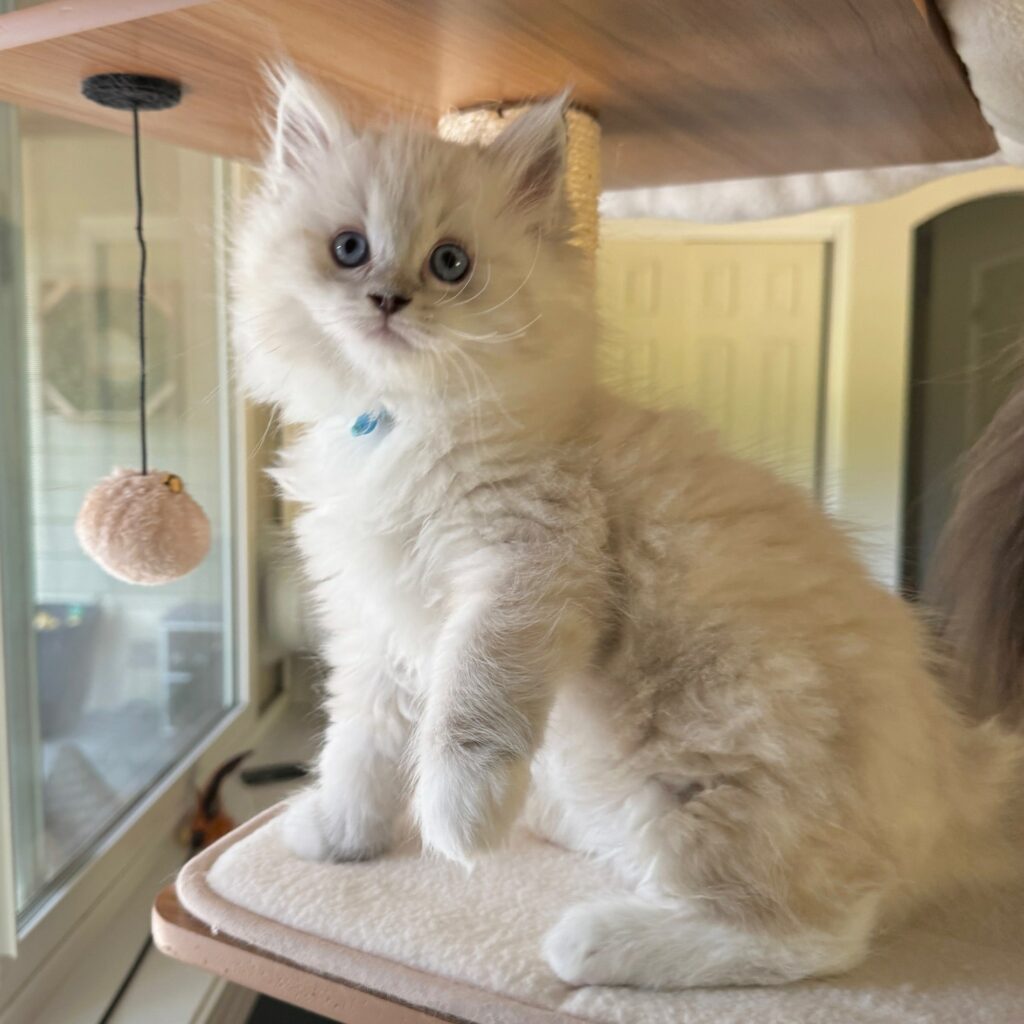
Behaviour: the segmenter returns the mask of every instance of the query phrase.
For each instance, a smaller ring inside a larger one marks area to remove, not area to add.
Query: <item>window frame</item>
[[[12,803],[7,718],[6,689],[6,677],[3,633],[0,629],[0,979],[3,978],[3,959],[16,956],[18,947],[13,828],[13,807]],[[4,622],[3,592],[0,587],[0,625]],[[0,579],[3,573],[3,556],[0,548]]]
[[[0,850],[0,956],[13,956],[17,948],[16,893],[14,837],[14,802],[10,752],[12,737],[9,729],[6,675],[8,667],[4,652],[4,635],[13,614],[9,608],[4,612],[3,593],[18,589],[27,589],[26,566],[22,548],[13,541],[26,527],[27,495],[21,509],[0,524],[0,699],[3,703],[0,709]],[[0,261],[8,261],[10,274],[0,278],[0,286],[5,292],[0,310],[4,317],[4,326],[16,337],[24,320],[25,270],[20,231],[10,230],[0,242],[6,246],[0,253]],[[9,439],[9,455],[0,460],[0,491],[17,492],[16,483],[25,478],[24,403],[16,400],[0,403],[0,436]],[[8,149],[6,144],[18,136],[17,109],[6,105],[0,111],[0,157],[8,186],[4,207],[16,208],[21,198],[21,167],[16,146]],[[5,367],[10,375],[19,380],[24,374],[22,346],[18,345],[5,355]],[[16,627],[28,629],[27,615]],[[22,665],[19,670],[30,672],[30,665]]]

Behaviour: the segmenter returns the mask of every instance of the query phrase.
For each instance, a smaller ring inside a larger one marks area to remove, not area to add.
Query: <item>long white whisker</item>
[[[507,332],[494,332],[478,335],[461,331],[441,324],[442,328],[455,336],[468,341],[497,343],[522,337],[529,329],[541,319],[542,314],[537,314],[534,318],[515,330]]]
[[[454,304],[458,306],[464,305],[475,300],[485,293],[491,281],[491,270],[492,264],[488,260],[486,278],[481,288],[475,293],[468,298]]]
[[[454,355],[454,359],[450,360],[450,364],[460,376],[465,393],[466,403],[470,411],[471,444],[478,446],[482,439],[482,422],[480,418],[480,408],[482,404],[479,400],[479,390],[474,391],[473,383],[465,374],[460,363],[463,354],[456,349],[448,355]]]
[[[538,235],[537,244],[531,264],[523,280],[505,299],[493,306],[472,315],[478,316],[488,314],[499,308],[512,299],[526,285],[535,269],[539,255],[541,243],[540,237]]]
[[[450,296],[444,296],[433,304],[436,306],[441,306],[454,303],[465,290],[473,279],[478,263],[474,260],[471,266],[470,272],[465,281],[459,290]]]
[[[455,336],[465,340],[474,341],[488,340],[496,336],[497,332],[490,332],[489,334],[479,335],[461,331],[455,328],[444,325],[440,325],[442,329]]]
[[[459,361],[463,361],[475,380],[483,383],[488,393],[489,401],[505,420],[509,424],[515,429],[521,429],[522,423],[511,414],[503,402],[500,394],[492,381],[484,371],[468,354],[457,348],[448,349],[448,355]],[[478,400],[474,408],[479,415],[480,405]],[[466,380],[460,369],[460,375]],[[481,393],[478,386],[477,395]]]

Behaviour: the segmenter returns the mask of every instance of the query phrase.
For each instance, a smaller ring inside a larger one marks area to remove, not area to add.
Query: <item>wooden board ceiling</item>
[[[365,117],[384,112],[431,120],[450,107],[553,93],[571,83],[579,100],[598,111],[604,131],[605,187],[629,187],[843,168],[967,159],[990,153],[997,147],[955,57],[918,8],[921,0],[58,0],[0,16],[0,99],[88,123],[126,129],[126,116],[97,108],[79,96],[79,81],[91,73],[116,70],[163,74],[181,79],[188,91],[179,109],[144,116],[147,135],[233,157],[252,158],[260,147],[259,113],[264,106],[260,64],[288,57]]]

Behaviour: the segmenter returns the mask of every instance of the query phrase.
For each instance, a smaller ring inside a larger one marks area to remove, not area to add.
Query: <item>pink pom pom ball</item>
[[[179,476],[163,471],[153,470],[144,475],[134,470],[117,469],[88,492],[76,520],[75,533],[83,550],[111,575],[125,582],[146,585],[160,585],[184,576],[200,564],[210,548],[210,523],[202,508],[187,494]]]

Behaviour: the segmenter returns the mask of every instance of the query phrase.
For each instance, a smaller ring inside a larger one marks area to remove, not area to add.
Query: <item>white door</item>
[[[816,490],[825,310],[826,245],[819,242],[704,242],[631,236],[618,224],[604,234],[598,260],[599,299],[610,333],[603,355],[603,371],[610,385],[640,402],[660,408],[686,406],[703,414],[733,450],[773,465],[784,477]]]

